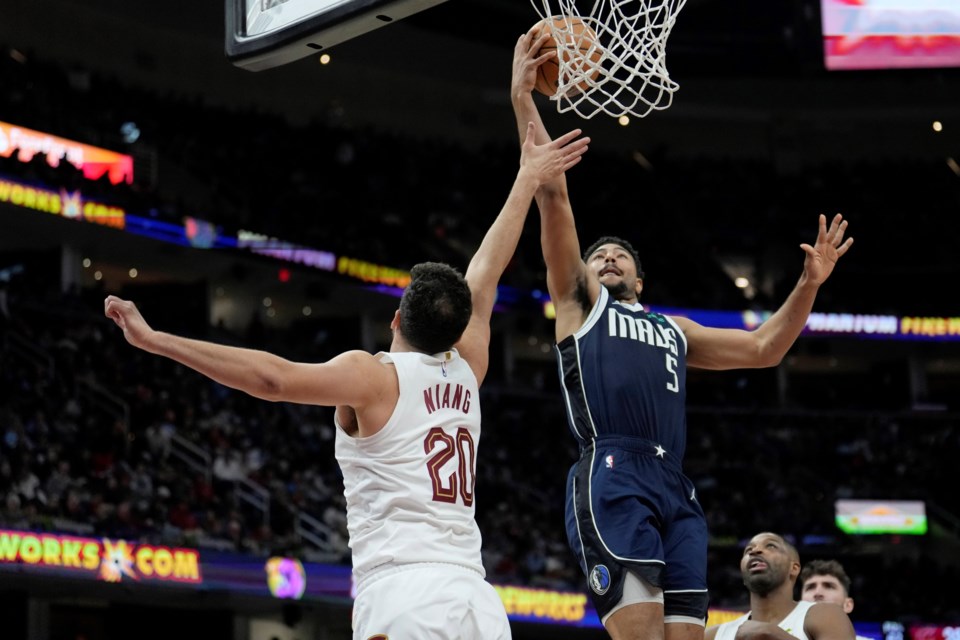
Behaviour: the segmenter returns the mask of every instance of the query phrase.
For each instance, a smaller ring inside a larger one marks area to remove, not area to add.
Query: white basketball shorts
[[[360,586],[354,603],[353,618],[353,640],[511,640],[511,632],[503,603],[492,586],[475,571],[460,566],[435,563],[419,563],[383,570],[367,577]]]

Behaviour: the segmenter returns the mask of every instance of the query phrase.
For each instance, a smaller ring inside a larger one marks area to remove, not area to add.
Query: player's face
[[[639,295],[639,291],[637,275],[637,267],[631,254],[617,244],[606,244],[598,247],[588,259],[587,266],[598,276],[600,283],[608,289],[615,299]]]
[[[752,539],[745,548],[741,559],[740,568],[744,584],[750,592],[762,595],[766,595],[787,581],[794,561],[788,547],[780,537],[773,534],[759,534]]]
[[[830,603],[840,605],[846,612],[849,605],[852,610],[852,601],[848,596],[843,586],[835,576],[829,575],[816,575],[809,578],[802,587],[801,599],[805,601]]]

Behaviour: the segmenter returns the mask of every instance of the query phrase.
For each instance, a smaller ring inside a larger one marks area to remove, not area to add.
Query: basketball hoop
[[[559,48],[566,49],[569,55],[558,56],[560,81],[558,90],[551,99],[556,101],[558,112],[574,111],[586,120],[602,112],[614,117],[630,114],[642,119],[652,111],[669,109],[679,85],[670,79],[665,62],[667,40],[676,18],[687,0],[594,0],[590,13],[584,14],[577,9],[577,0],[530,0],[543,19],[565,16],[579,19],[597,34],[602,55],[598,65],[583,65],[583,54],[578,55],[579,42],[572,36],[570,20],[548,20]]]

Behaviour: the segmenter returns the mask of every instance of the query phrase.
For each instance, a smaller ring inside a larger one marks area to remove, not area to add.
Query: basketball
[[[590,86],[589,80],[596,80],[600,72],[600,62],[602,55],[597,34],[579,18],[558,16],[550,18],[557,32],[555,38],[543,46],[536,55],[542,55],[557,49],[557,37],[564,38],[565,42],[559,53],[565,63],[571,67],[573,75],[589,77],[570,89],[570,93],[580,93],[588,90]],[[560,85],[559,76],[560,61],[556,58],[545,61],[538,69],[535,90],[546,96],[555,96]],[[538,23],[537,37],[542,34],[542,30],[548,28],[546,19]]]

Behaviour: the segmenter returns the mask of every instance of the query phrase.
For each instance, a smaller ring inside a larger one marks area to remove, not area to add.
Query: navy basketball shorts
[[[601,437],[586,446],[568,476],[566,511],[567,534],[571,549],[576,556],[587,579],[588,592],[601,619],[620,603],[628,570],[654,587],[664,590],[664,617],[706,618],[708,602],[706,575],[708,537],[705,517],[696,497],[692,482],[683,475],[678,461],[649,441],[635,438]]]

